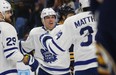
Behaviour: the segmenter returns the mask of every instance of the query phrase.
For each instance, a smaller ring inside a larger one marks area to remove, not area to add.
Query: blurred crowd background
[[[59,12],[59,9],[64,6],[70,6],[73,10],[74,8],[74,12],[77,13],[78,13],[79,3],[79,1],[77,0],[8,0],[11,4],[13,8],[13,17],[12,15],[13,22],[12,22],[16,29],[18,33],[19,40],[24,39],[25,39],[25,38],[30,30],[35,27],[43,26],[41,21],[40,14],[43,8],[50,7],[51,7],[57,12],[58,18],[58,22],[61,16],[59,14],[60,10]]]

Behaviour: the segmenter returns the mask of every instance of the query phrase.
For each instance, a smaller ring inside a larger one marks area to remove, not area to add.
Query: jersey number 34
[[[93,30],[91,26],[87,26],[83,28],[80,30],[80,35],[84,35],[84,32],[87,31],[87,33],[84,37],[88,38],[87,39],[87,41],[85,42],[81,42],[81,44],[79,45],[84,46],[89,46],[92,42],[92,36]]]

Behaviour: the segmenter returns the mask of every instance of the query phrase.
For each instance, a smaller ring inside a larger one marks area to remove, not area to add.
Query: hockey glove
[[[31,71],[36,71],[37,68],[39,64],[37,60],[31,55],[27,54],[26,56],[25,54],[23,61],[25,65],[29,65],[31,67]]]

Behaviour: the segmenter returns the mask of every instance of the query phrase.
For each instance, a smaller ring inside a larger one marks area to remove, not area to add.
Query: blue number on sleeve
[[[8,37],[7,39],[6,37],[7,45],[8,46],[10,46],[15,45],[16,41],[16,38],[14,37]]]
[[[92,34],[90,33],[93,33],[93,30],[91,26],[87,26],[83,28],[80,30],[80,35],[83,35],[85,31],[88,31],[88,34],[85,35],[86,38],[87,35],[88,39],[87,42],[81,42],[81,46],[89,46],[92,42]]]

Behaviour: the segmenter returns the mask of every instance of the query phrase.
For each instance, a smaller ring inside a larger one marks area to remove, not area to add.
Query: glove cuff
[[[37,68],[39,64],[39,62],[35,59],[34,63],[28,66],[32,67],[31,68],[31,71],[36,71]]]

